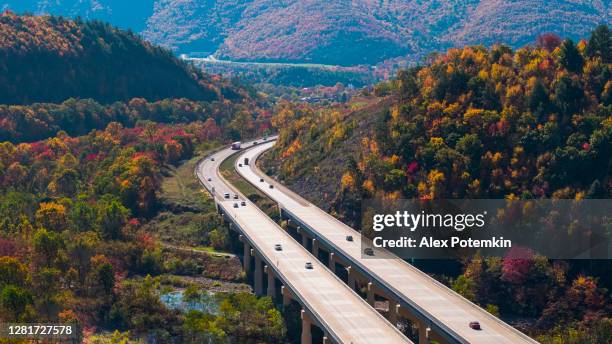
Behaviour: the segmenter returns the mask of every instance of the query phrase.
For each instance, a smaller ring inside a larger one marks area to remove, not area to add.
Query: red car
[[[481,330],[481,327],[479,322],[477,321],[473,321],[469,323],[469,327],[475,330]]]

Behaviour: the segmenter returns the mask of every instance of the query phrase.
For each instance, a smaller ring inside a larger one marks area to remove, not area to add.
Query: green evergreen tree
[[[561,65],[569,71],[576,73],[581,71],[584,63],[584,60],[573,41],[571,39],[567,39],[560,45],[560,51],[559,56]]]
[[[592,57],[600,57],[604,63],[608,63],[612,62],[612,36],[609,29],[607,25],[600,25],[593,31],[586,48],[586,52],[587,56]]]

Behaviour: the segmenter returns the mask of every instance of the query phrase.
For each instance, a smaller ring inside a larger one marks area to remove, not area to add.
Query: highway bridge
[[[401,259],[383,250],[375,250],[376,258],[365,258],[362,252],[360,234],[266,175],[258,169],[255,163],[260,154],[273,147],[274,142],[267,142],[244,151],[236,162],[236,168],[240,175],[278,204],[281,216],[291,222],[301,237],[302,246],[307,248],[323,263],[340,276],[345,276],[344,281],[352,289],[366,290],[366,300],[373,305],[376,300],[385,300],[388,305],[387,317],[391,323],[397,324],[400,317],[407,319],[418,329],[418,343],[422,344],[434,341],[442,343],[516,344],[537,342],[481,308]],[[468,324],[473,321],[479,321],[482,330],[471,329]],[[250,164],[244,165],[244,158],[248,159]],[[346,236],[351,236],[355,239],[349,242]]]
[[[237,152],[227,147],[203,159],[196,167],[195,174],[205,188],[212,194],[219,211],[233,230],[237,231],[244,247],[243,263],[246,271],[253,276],[255,294],[260,295],[266,294],[286,304],[296,302],[302,307],[301,314],[302,326],[301,343],[308,344],[312,343],[312,324],[323,330],[323,343],[413,343],[392,325],[306,249],[297,242],[283,229],[227,182],[219,172],[221,163]],[[243,148],[253,147],[253,142],[243,143]],[[306,269],[306,263],[311,263],[312,268]]]

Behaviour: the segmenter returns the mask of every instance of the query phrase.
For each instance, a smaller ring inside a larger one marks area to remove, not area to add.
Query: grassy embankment
[[[160,193],[161,208],[159,214],[145,225],[146,231],[152,234],[160,244],[164,253],[164,271],[192,278],[197,277],[205,279],[213,279],[225,282],[241,282],[244,278],[239,259],[229,252],[230,242],[227,229],[216,212],[213,200],[204,190],[194,176],[194,169],[199,160],[217,146],[210,146],[200,148],[193,158],[175,167],[169,167],[165,172]]]

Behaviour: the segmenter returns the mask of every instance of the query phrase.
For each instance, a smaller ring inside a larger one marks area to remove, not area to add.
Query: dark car
[[[274,248],[275,248],[276,251],[282,251],[282,245],[280,244],[276,244]]]
[[[246,206],[246,202],[245,201],[241,201],[241,206]]]
[[[234,208],[238,208],[239,207],[238,203],[234,203],[233,206]]]
[[[375,255],[374,254],[374,252],[372,248],[365,248],[364,250],[364,254],[371,256]]]
[[[274,187],[271,183],[269,186],[270,189],[273,189]]]
[[[258,143],[258,141],[254,141],[253,144],[253,145],[257,145]]]
[[[230,198],[230,194],[229,193],[225,193],[224,196],[225,199],[229,199]]]
[[[347,235],[346,238],[347,241],[352,242],[354,240],[352,235]]]
[[[210,160],[212,161],[215,161],[215,158],[213,157],[212,156]]]
[[[477,321],[473,321],[469,323],[469,327],[475,330],[481,330],[481,327],[479,322]]]
[[[242,167],[243,166],[242,163],[239,163],[239,167]]]
[[[262,178],[260,178],[260,182],[264,182],[264,179]]]
[[[213,178],[209,177],[208,176],[207,181],[211,182],[209,181],[212,181],[212,179]]]
[[[313,266],[311,262],[306,262],[305,264],[305,268],[308,269],[313,269]]]
[[[234,199],[238,199],[239,197],[236,193],[233,197]]]

